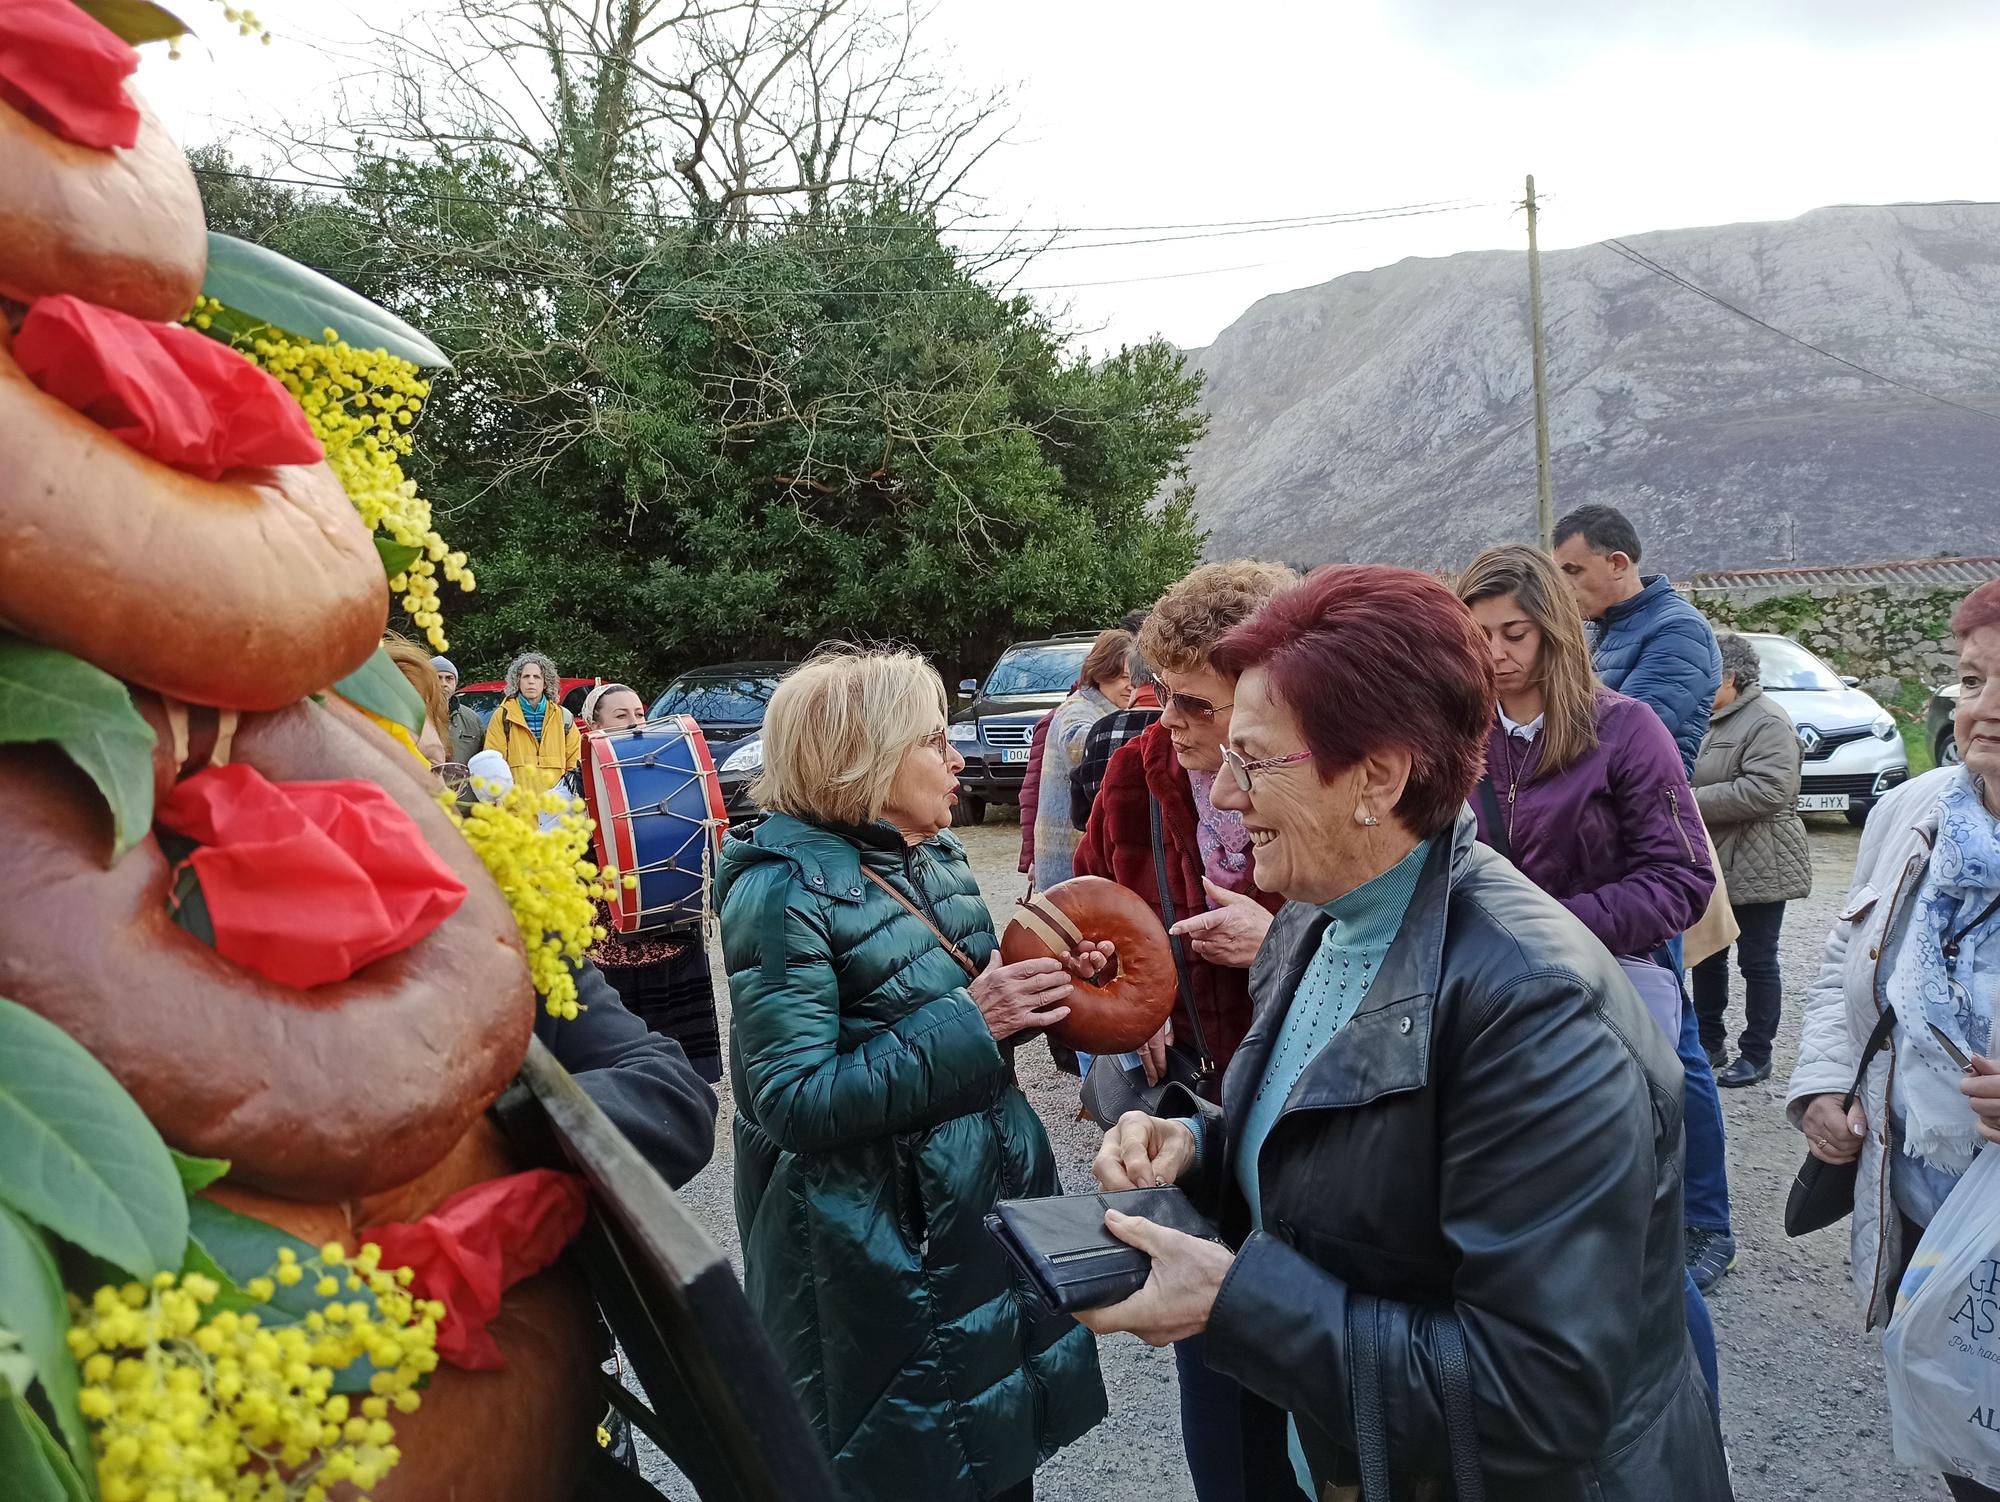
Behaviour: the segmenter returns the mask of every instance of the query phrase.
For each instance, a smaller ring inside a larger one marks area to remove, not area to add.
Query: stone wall
[[[1950,613],[1967,590],[1895,586],[1861,589],[1826,586],[1781,595],[1768,590],[1695,590],[1689,597],[1716,626],[1778,633],[1793,637],[1844,673],[1859,677],[1866,692],[1889,703],[1916,684],[1926,690],[1949,679],[1957,663],[1948,627]]]

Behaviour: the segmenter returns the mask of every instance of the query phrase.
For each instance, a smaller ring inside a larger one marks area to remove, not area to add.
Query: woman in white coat
[[[1804,1007],[1799,1061],[1789,1084],[1787,1110],[1814,1156],[1834,1165],[1860,1159],[1852,1229],[1852,1272],[1868,1328],[1888,1323],[1900,1279],[1923,1233],[1985,1139],[2000,1141],[2000,1063],[1993,1063],[1995,1017],[2000,1011],[2000,579],[1970,594],[1953,615],[1961,691],[1954,732],[1963,765],[1938,769],[1892,791],[1870,814],[1852,882]],[[1889,1042],[1872,1058],[1853,1109],[1841,1109],[1875,1029],[1889,1010],[1895,1013]],[[1931,1032],[1934,1025],[1973,1058],[1975,1074],[1965,1076]],[[1997,1499],[2000,1493],[1962,1478],[1946,1477],[1957,1499]]]

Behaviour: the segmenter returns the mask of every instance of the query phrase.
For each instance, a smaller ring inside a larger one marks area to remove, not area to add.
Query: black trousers
[[[1738,905],[1733,910],[1742,933],[1733,949],[1745,984],[1745,1027],[1739,1038],[1739,1052],[1759,1067],[1769,1062],[1782,1008],[1782,985],[1778,947],[1786,902]],[[1729,994],[1729,950],[1723,950],[1693,968],[1693,998],[1702,1046],[1712,1053],[1723,1049],[1727,1041],[1726,1022]]]

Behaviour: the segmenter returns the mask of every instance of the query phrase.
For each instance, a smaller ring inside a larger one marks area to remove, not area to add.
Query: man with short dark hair
[[[1592,659],[1605,686],[1650,705],[1676,739],[1690,775],[1712,712],[1713,697],[1721,682],[1721,659],[1712,628],[1694,607],[1676,593],[1666,575],[1640,575],[1641,543],[1630,521],[1613,507],[1591,504],[1568,513],[1555,526],[1553,555],[1586,618],[1596,626]]]
[[[1591,504],[1569,512],[1555,526],[1553,555],[1587,620],[1594,622],[1593,662],[1605,686],[1650,705],[1676,739],[1690,775],[1709,722],[1722,671],[1720,653],[1711,625],[1659,575],[1640,575],[1641,542],[1631,522],[1617,508]],[[1699,1038],[1697,1015],[1684,1001],[1677,1051],[1684,1066],[1685,1176],[1686,1262],[1696,1287],[1705,1293],[1736,1264],[1737,1250],[1731,1231],[1722,1117],[1712,1066]],[[1666,954],[1678,976],[1682,970],[1682,947],[1677,937]]]

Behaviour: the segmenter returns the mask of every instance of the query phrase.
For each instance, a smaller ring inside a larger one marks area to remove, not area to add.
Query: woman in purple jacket
[[[1569,909],[1627,968],[1643,998],[1660,1014],[1652,970],[1662,970],[1672,1015],[1659,1017],[1671,1040],[1678,1033],[1678,988],[1671,972],[1650,962],[1656,950],[1699,918],[1715,885],[1705,834],[1677,746],[1651,708],[1596,684],[1580,615],[1552,563],[1535,549],[1511,544],[1482,552],[1459,582],[1459,592],[1488,638],[1500,707],[1489,741],[1486,778],[1474,796],[1481,837]]]
[[[1658,961],[1658,951],[1704,912],[1715,883],[1705,834],[1677,743],[1651,707],[1602,687],[1595,678],[1579,608],[1552,561],[1533,547],[1506,544],[1480,553],[1459,581],[1458,592],[1487,637],[1500,704],[1488,746],[1486,775],[1473,794],[1481,838],[1575,915],[1621,963],[1670,1041],[1678,1037],[1683,999],[1675,972]],[[1705,1305],[1690,1278],[1686,1291],[1690,1333],[1712,1392],[1718,1390],[1713,1334]]]

